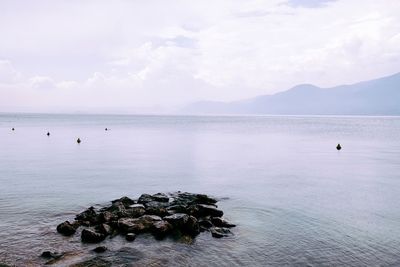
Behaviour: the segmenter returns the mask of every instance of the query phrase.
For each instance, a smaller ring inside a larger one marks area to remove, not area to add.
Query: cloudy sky
[[[148,0],[144,1],[126,0],[39,0],[33,1],[11,0],[0,0],[0,111],[77,112],[117,112],[130,111],[137,112],[169,110],[197,100],[231,101],[263,94],[272,94],[302,83],[310,83],[323,87],[366,80],[400,72],[400,0],[267,0],[218,0],[208,1]]]

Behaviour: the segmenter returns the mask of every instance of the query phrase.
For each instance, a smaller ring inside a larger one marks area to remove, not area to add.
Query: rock
[[[151,233],[156,237],[162,238],[171,233],[174,236],[186,236],[192,239],[202,231],[209,230],[216,237],[223,237],[230,233],[227,228],[236,226],[221,218],[223,215],[223,211],[218,209],[215,203],[218,201],[204,194],[194,194],[178,191],[177,193],[169,194],[159,193],[151,195],[149,194],[142,194],[137,201],[125,196],[112,201],[110,205],[99,210],[92,207],[76,215],[74,224],[67,221],[57,226],[57,231],[62,234],[67,235],[73,235],[79,226],[83,226],[92,227],[89,229],[84,229],[81,233],[81,238],[82,242],[95,243],[102,241],[108,236],[112,237],[121,233],[126,235],[130,234]]]
[[[110,207],[106,208],[105,212],[106,211],[110,212],[115,217],[119,218],[123,217],[127,217],[128,216],[127,214],[125,205],[121,202],[114,202]]]
[[[160,221],[163,219],[159,216],[153,215],[144,215],[139,218],[137,219],[148,222]]]
[[[199,234],[200,230],[200,228],[196,218],[194,216],[190,216],[186,214],[182,213],[177,213],[172,215],[164,217],[163,219],[167,221],[171,224],[172,224],[174,228],[193,236]]]
[[[94,252],[99,253],[105,253],[103,252],[107,251],[107,247],[103,246],[98,246],[100,247],[95,247],[97,248],[93,249]]]
[[[153,223],[151,231],[156,237],[161,238],[165,237],[168,233],[170,233],[173,228],[173,227],[169,222],[162,220],[164,221],[157,221]]]
[[[81,238],[82,242],[89,243],[97,243],[102,241],[105,239],[106,235],[102,234],[90,229],[84,229],[83,231],[82,229]]]
[[[126,238],[127,241],[131,241],[130,242],[135,240],[136,238],[136,234],[132,233],[128,233],[125,238]]]
[[[158,194],[151,195],[147,194],[143,194],[139,197],[138,202],[138,203],[142,204],[146,204],[146,203],[154,201],[157,202],[169,202],[169,198],[166,194],[160,193],[156,193]]]
[[[101,212],[98,216],[99,222],[105,223],[113,221],[118,219],[118,216],[109,211],[105,211]]]
[[[118,227],[122,233],[132,233],[139,232],[145,229],[144,228],[144,227],[140,225],[138,225],[138,223],[137,219],[129,218],[122,218],[118,220]]]
[[[57,259],[61,258],[64,254],[62,253],[47,251],[43,251],[45,252],[42,252],[41,256],[42,258],[51,259]]]
[[[204,194],[196,194],[195,199],[196,199],[195,201],[200,204],[206,204],[210,205],[215,204],[218,202],[216,201],[218,200],[211,198],[208,196]]]
[[[152,201],[145,203],[146,210],[145,208],[145,213],[151,215],[155,215],[163,217],[164,216],[170,215],[169,211],[167,210],[168,204],[169,203]]]
[[[119,202],[126,206],[129,206],[135,204],[135,201],[126,196],[125,196],[123,197],[122,197],[118,199],[112,201],[113,204]]]
[[[208,216],[215,217],[222,217],[223,215],[223,211],[216,208],[215,206],[203,204],[198,204],[194,206],[191,206],[190,209],[190,214],[195,216],[198,217],[204,217]]]
[[[145,206],[142,204],[133,204],[128,207],[133,208],[141,208],[145,209]]]
[[[107,208],[106,211],[110,212],[115,216],[113,217],[121,218],[128,217],[132,218],[136,218],[141,216],[146,213],[144,206],[139,204],[140,205],[135,204],[131,205],[125,205],[121,202],[114,202],[111,207]]]
[[[75,219],[78,221],[86,221],[93,225],[97,223],[98,223],[98,216],[94,208],[95,207],[91,207],[76,216]]]
[[[167,216],[166,215],[163,219],[167,221],[175,227],[177,228],[181,228],[183,226],[187,223],[189,219],[189,215],[182,213],[177,213]]]
[[[162,193],[158,193],[153,195],[152,196],[152,197],[154,201],[163,202],[169,202],[169,198],[166,194]]]
[[[82,226],[87,226],[87,227],[91,226],[91,223],[88,221],[78,221],[78,224]]]
[[[221,218],[217,217],[212,217],[211,220],[212,224],[217,227],[225,227],[229,228],[236,227],[236,225],[232,224]]]
[[[207,219],[201,219],[200,221],[199,219],[199,224],[200,226],[205,228],[207,229],[213,227],[213,225],[211,221]]]
[[[76,231],[76,226],[71,224],[69,221],[65,221],[57,226],[57,232],[61,234],[66,236],[70,236],[74,234]]]
[[[182,230],[183,232],[188,234],[192,236],[195,236],[199,234],[200,232],[200,227],[197,220],[194,216],[189,216],[189,217],[186,223],[183,227]]]
[[[198,204],[203,204],[212,205],[214,204],[218,201],[203,194],[196,194],[186,193],[188,192],[182,193],[178,192],[178,193],[173,195],[173,198],[172,205],[179,205],[188,206]]]
[[[226,237],[232,234],[230,230],[225,228],[224,228],[215,227],[210,230],[213,237],[215,238],[219,238]]]
[[[143,194],[139,197],[138,202],[138,203],[142,204],[146,204],[145,203],[153,201],[153,197],[152,199],[151,195],[147,194]]]
[[[133,207],[130,207],[126,209],[126,215],[127,217],[136,218],[141,216],[145,214],[146,212],[145,208],[140,206],[139,207],[140,203],[138,206],[134,205]]]
[[[172,205],[168,207],[167,208],[168,213],[172,214],[170,215],[177,213],[186,213],[188,212],[187,207],[188,206],[180,205]]]
[[[143,215],[137,219],[138,224],[143,226],[141,232],[145,232],[150,231],[153,226],[155,222],[162,221],[162,218],[158,216],[154,215]]]
[[[113,230],[111,226],[107,224],[104,223],[102,224],[97,225],[95,229],[96,229],[97,232],[102,234],[104,235],[108,235],[112,234]]]
[[[153,215],[144,215],[140,217],[132,219],[133,218],[123,218],[118,221],[118,226],[121,231],[127,233],[139,233],[146,232],[150,230],[154,222],[163,220],[161,218],[161,217]]]

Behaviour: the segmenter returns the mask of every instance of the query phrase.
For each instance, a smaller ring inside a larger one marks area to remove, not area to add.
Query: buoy
[[[51,133],[47,132],[47,136],[50,136],[50,134]]]
[[[108,128],[105,128],[105,131],[108,131]]]
[[[80,138],[78,138],[77,141],[78,144],[82,143],[81,142]]]
[[[16,129],[12,128],[12,132],[13,131]]]
[[[336,147],[337,150],[341,150],[342,146],[341,148],[340,142]]]

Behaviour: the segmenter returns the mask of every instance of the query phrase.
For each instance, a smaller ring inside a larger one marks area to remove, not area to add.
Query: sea
[[[111,261],[114,266],[400,266],[400,117],[328,116],[205,116],[18,114],[1,113],[0,118],[0,263],[15,266],[42,266],[47,262],[39,254],[47,250],[67,253],[64,257],[50,266],[68,266],[81,261],[102,257]],[[97,255],[91,250],[99,245],[80,243],[79,232],[69,238],[56,233],[56,226],[66,220],[73,220],[75,215],[90,206],[108,205],[111,200],[124,196],[138,198],[142,193],[175,192],[179,190],[210,195],[219,199],[218,205],[224,212],[226,219],[237,225],[232,231],[233,235],[218,240],[205,231],[193,239],[177,240],[173,239],[157,240],[150,235],[139,235],[134,242],[127,242],[121,235],[101,243],[109,248],[104,255]],[[343,148],[339,151],[335,148],[339,142]]]

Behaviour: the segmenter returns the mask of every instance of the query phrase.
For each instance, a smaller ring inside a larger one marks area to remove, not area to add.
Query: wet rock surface
[[[107,238],[111,238],[117,235],[124,235],[126,240],[131,242],[135,239],[137,235],[144,233],[150,233],[158,239],[162,239],[169,235],[175,235],[189,236],[193,238],[201,232],[209,232],[213,237],[218,238],[226,237],[232,235],[231,231],[227,229],[236,226],[222,218],[224,213],[216,206],[217,200],[206,195],[202,194],[195,194],[183,192],[178,192],[169,194],[159,193],[153,195],[147,194],[143,194],[136,200],[125,196],[115,200],[111,201],[111,205],[96,209],[97,208],[91,207],[76,215],[73,222],[65,221],[57,226],[57,231],[61,234],[67,236],[73,235],[80,229],[81,241],[85,243],[99,243]],[[107,266],[107,262],[97,262],[98,264]],[[52,254],[47,254],[51,258]],[[94,259],[95,263],[98,258]]]
[[[72,224],[68,221],[65,221],[57,226],[57,232],[58,232],[63,235],[68,236],[69,236],[73,235],[76,231],[77,226]]]

